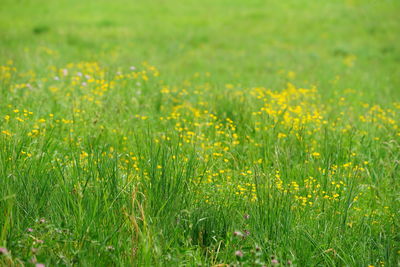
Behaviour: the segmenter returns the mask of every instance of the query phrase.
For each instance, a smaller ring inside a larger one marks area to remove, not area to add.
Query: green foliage
[[[0,198],[0,266],[25,266],[42,263],[51,266],[253,266],[395,266],[400,264],[399,227],[400,90],[400,67],[398,1],[257,1],[165,1],[91,0],[85,1],[3,0],[0,11]]]

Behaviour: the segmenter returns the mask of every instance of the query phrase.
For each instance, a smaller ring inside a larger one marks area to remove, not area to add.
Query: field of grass
[[[296,0],[184,0],[85,0],[0,0],[0,266],[330,266],[400,266],[400,1],[346,0],[318,1]]]

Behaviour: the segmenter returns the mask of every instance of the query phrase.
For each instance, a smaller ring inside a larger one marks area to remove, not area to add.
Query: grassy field
[[[262,266],[400,266],[400,35],[400,1],[337,0],[327,1],[288,0],[206,0],[202,1],[152,0],[85,0],[1,0],[0,6],[0,266]]]

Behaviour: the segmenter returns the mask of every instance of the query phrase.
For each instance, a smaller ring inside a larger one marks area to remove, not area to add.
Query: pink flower
[[[280,263],[279,262],[277,259],[272,259],[271,262],[272,265],[276,265]]]
[[[242,237],[243,235],[243,233],[239,231],[236,231],[232,234],[235,236],[237,236]]]
[[[240,258],[243,257],[244,254],[243,253],[241,250],[239,250],[235,252],[235,256],[240,257]]]
[[[27,232],[33,232],[33,229],[31,228],[27,228]]]
[[[1,255],[5,254],[3,255],[8,254],[8,250],[6,248],[2,247],[0,247],[0,255]]]
[[[45,264],[41,263],[38,263],[34,266],[37,267],[45,267]]]

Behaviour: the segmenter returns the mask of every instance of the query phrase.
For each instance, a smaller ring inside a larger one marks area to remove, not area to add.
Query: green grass
[[[133,1],[123,0],[53,1],[3,0],[0,4],[0,246],[0,266],[30,266],[40,262],[50,266],[223,266],[230,263],[240,266],[286,265],[305,266],[396,266],[400,264],[399,169],[400,147],[400,26],[398,1],[255,1],[210,1]]]

